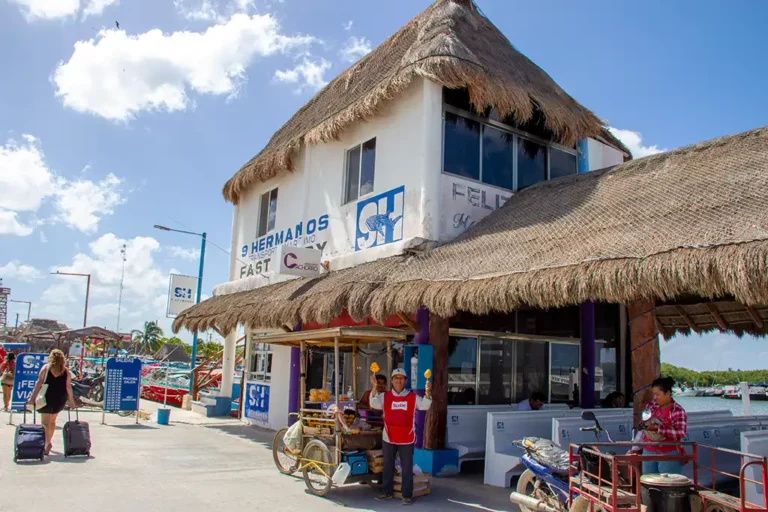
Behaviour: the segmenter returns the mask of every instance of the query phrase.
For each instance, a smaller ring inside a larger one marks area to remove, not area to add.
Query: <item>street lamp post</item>
[[[28,305],[28,309],[27,320],[28,322],[30,319],[32,301],[16,300],[11,299],[8,301],[16,303],[24,303]]]
[[[87,277],[87,284],[85,302],[85,307],[83,324],[83,328],[87,328],[87,322],[88,308],[90,288],[91,278],[91,274],[71,273],[57,271],[50,274],[57,275],[63,275],[72,276]],[[84,336],[81,340],[81,350],[80,363],[79,367],[80,375],[82,376],[84,362],[85,342]]]
[[[201,251],[199,263],[198,279],[195,304],[199,304],[201,296],[203,275],[206,240],[207,235],[205,232],[201,233],[174,229],[159,225],[154,225],[154,228],[165,231],[169,231],[198,236],[201,236]],[[190,369],[194,370],[196,363],[198,340],[198,334],[196,330],[193,334]],[[192,395],[195,379],[194,372],[190,372],[190,387],[189,391]]]

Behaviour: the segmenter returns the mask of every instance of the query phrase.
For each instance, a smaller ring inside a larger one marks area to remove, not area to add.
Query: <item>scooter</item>
[[[547,439],[535,438],[525,438],[514,443],[525,450],[522,460],[527,469],[520,477],[517,484],[516,491],[511,493],[510,498],[511,502],[517,504],[523,512],[543,511],[548,512],[569,512],[569,455],[568,450],[559,447]],[[613,443],[609,433],[603,429],[592,411],[582,411],[581,418],[586,421],[594,421],[594,427],[582,427],[580,431],[590,431],[594,433],[597,442],[601,442],[599,432],[605,432],[608,442]],[[583,461],[587,454],[582,454]]]
[[[104,373],[98,373],[93,376],[86,377],[82,379],[72,381],[72,391],[75,402],[78,407],[85,405],[96,406],[103,400],[104,392]]]

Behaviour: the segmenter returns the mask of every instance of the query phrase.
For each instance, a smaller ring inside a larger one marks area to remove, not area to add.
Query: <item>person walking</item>
[[[68,402],[71,409],[75,409],[75,404],[71,384],[71,375],[66,364],[66,358],[61,350],[55,348],[49,355],[48,363],[41,368],[37,382],[28,402],[34,407],[38,396],[44,384],[48,386],[45,391],[45,405],[38,409],[42,416],[42,423],[44,427],[46,440],[45,455],[49,454],[52,448],[52,440],[55,430],[57,417]]]
[[[0,384],[2,385],[3,399],[3,410],[8,411],[10,406],[15,375],[15,354],[8,352],[5,357],[5,361],[0,366]]]
[[[383,455],[384,461],[383,476],[383,493],[375,499],[380,500],[388,500],[393,498],[394,482],[395,459],[399,455],[401,463],[402,476],[402,501],[404,505],[412,504],[413,486],[413,465],[414,447],[416,439],[415,422],[415,410],[427,411],[431,405],[431,384],[428,380],[425,387],[425,396],[421,397],[412,391],[405,389],[406,375],[403,369],[396,369],[392,372],[391,379],[392,390],[381,393],[377,390],[377,382],[375,376],[371,375],[371,382],[372,388],[369,401],[371,408],[383,411],[384,428],[383,435]]]
[[[671,391],[675,383],[674,379],[661,377],[652,382],[653,401],[645,408],[650,411],[652,416],[648,423],[647,429],[643,431],[644,442],[655,443],[676,443],[682,441],[687,433],[687,415],[683,407],[672,398]],[[678,474],[682,473],[683,465],[681,461],[664,461],[660,462],[642,462],[642,470],[644,474],[653,473],[667,473]],[[683,454],[683,450],[681,446],[670,445],[666,446],[651,446],[647,445],[643,447],[643,454],[658,455],[669,455],[677,452]]]

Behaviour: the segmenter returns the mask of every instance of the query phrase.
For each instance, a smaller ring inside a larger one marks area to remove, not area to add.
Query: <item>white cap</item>
[[[406,377],[406,374],[404,370],[399,368],[392,370],[391,378],[393,378],[396,376],[401,376]]]

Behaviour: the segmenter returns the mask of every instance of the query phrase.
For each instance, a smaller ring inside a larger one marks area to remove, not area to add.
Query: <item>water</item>
[[[743,415],[742,400],[733,400],[716,397],[676,397],[675,400],[687,411],[700,411],[729,409],[733,412],[734,416]],[[751,415],[768,415],[768,401],[751,401]]]

